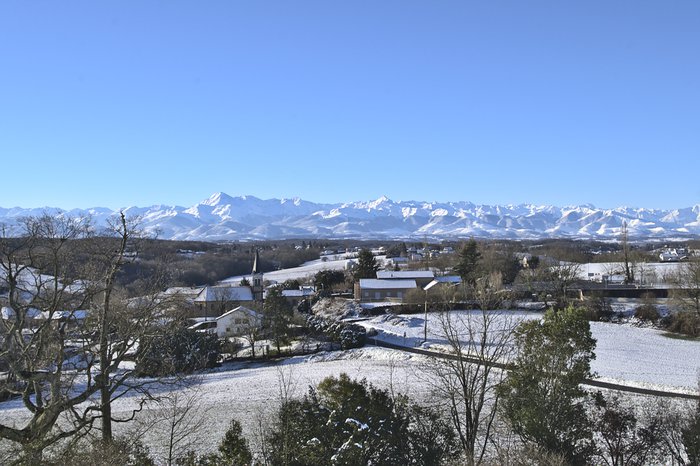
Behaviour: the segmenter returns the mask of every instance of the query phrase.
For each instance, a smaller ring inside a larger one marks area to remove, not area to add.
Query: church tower
[[[255,303],[256,302],[262,303],[263,299],[263,274],[258,270],[259,264],[259,252],[256,248],[250,282]]]

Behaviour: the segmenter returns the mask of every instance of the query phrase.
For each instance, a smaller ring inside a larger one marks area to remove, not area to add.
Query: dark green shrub
[[[458,450],[454,432],[448,422],[442,418],[438,412],[425,408],[416,408],[405,395],[394,396],[388,391],[377,388],[363,380],[352,380],[344,373],[337,378],[330,377],[323,380],[316,389],[311,388],[303,399],[286,401],[281,407],[270,435],[271,456],[269,463],[273,465],[319,465],[332,464],[355,465],[429,465],[450,464]]]
[[[198,370],[216,367],[220,353],[220,343],[215,335],[191,330],[183,326],[178,326],[166,334],[153,337],[142,343],[146,349],[140,354],[136,361],[136,371],[143,376],[166,376],[181,373],[191,373]]]

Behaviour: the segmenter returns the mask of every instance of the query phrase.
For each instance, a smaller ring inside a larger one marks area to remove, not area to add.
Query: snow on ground
[[[425,399],[428,393],[426,387],[415,378],[423,357],[402,352],[373,347],[345,351],[324,353],[301,357],[294,357],[273,365],[229,363],[216,370],[197,376],[199,382],[196,386],[201,396],[195,414],[206,417],[205,433],[197,447],[200,452],[215,450],[232,417],[240,421],[248,438],[254,440],[257,419],[262,415],[269,422],[271,415],[279,405],[281,380],[291,380],[292,395],[299,397],[307,393],[309,385],[314,385],[329,376],[337,376],[343,372],[356,379],[366,378],[368,382],[383,388],[393,388],[397,392],[405,393],[416,399]],[[5,423],[21,422],[27,416],[20,399],[0,403],[0,415]],[[126,396],[113,402],[113,414],[125,416],[136,406],[137,397]],[[157,454],[162,454],[162,442],[154,432],[145,432],[140,439]],[[162,386],[156,391],[156,395],[165,395],[173,389],[182,394],[186,389]],[[131,423],[114,425],[119,434],[120,429],[134,428],[136,424]]]
[[[599,322],[591,322],[592,336],[597,339],[596,358],[592,363],[592,369],[602,380],[637,386],[651,387],[679,391],[691,391],[697,389],[700,366],[700,340],[687,340],[667,337],[663,331],[650,328],[641,328],[626,324],[618,324]],[[423,344],[425,320],[422,315],[401,315],[395,316],[385,315],[361,322],[362,326],[379,330],[377,338],[391,343],[409,346],[420,346],[437,349],[446,344],[445,339],[441,337],[438,315],[429,313],[428,318],[428,341]],[[526,319],[541,318],[542,314],[522,311],[498,311],[504,320],[507,317],[519,321]],[[466,319],[468,313],[481,311],[454,311],[455,315]]]
[[[255,444],[257,420],[262,417],[267,424],[280,402],[280,390],[287,379],[293,396],[301,396],[307,392],[309,385],[315,385],[324,378],[345,372],[352,378],[363,379],[380,387],[407,394],[417,401],[427,401],[430,397],[429,389],[421,375],[421,366],[426,357],[370,346],[348,351],[324,352],[309,356],[291,358],[275,363],[227,363],[220,368],[194,377],[198,394],[197,409],[192,416],[201,416],[207,421],[204,433],[197,445],[199,452],[213,451],[222,437],[231,419],[235,418],[241,422],[246,436]],[[690,391],[696,387],[698,369],[700,365],[700,341],[667,338],[659,330],[607,323],[591,323],[591,329],[598,342],[593,369],[601,379],[630,385],[658,387],[678,391]],[[423,344],[424,319],[422,314],[410,315],[385,315],[363,321],[361,325],[379,330],[378,338],[407,346],[418,346]],[[27,416],[20,399],[0,403],[0,416],[6,424],[20,423]],[[445,343],[439,335],[438,314],[428,314],[428,341],[422,346],[436,348]],[[137,397],[124,396],[113,403],[113,413],[125,416],[136,406]],[[141,439],[157,455],[162,455],[163,440],[155,431],[140,434]],[[516,320],[541,318],[541,313],[522,311],[501,311],[501,316],[508,316]],[[186,393],[187,389],[159,385],[155,395],[166,395],[171,392]],[[136,424],[116,425],[117,433],[134,428]],[[454,316],[465,317],[477,311],[455,311]],[[151,406],[147,412],[151,415],[157,412],[157,406]]]
[[[599,322],[591,322],[592,335],[597,339],[596,358],[592,364],[592,368],[602,380],[651,388],[665,387],[675,390],[679,388],[691,391],[697,390],[700,373],[700,340],[690,340],[667,337],[662,330],[635,327],[630,325]]]

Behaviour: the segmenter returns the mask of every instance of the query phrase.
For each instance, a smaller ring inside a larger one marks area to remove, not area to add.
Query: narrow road
[[[583,383],[585,385],[601,388],[631,393],[661,397],[696,400],[700,400],[700,395],[664,391],[624,385],[613,383],[605,382],[593,379],[585,379]],[[452,354],[433,351],[393,344],[372,338],[368,339],[376,346],[403,351],[411,353],[444,359],[453,360],[460,360],[459,356]],[[508,370],[513,366],[496,362],[486,363],[486,364],[495,367]],[[477,363],[481,362],[477,358],[463,357],[465,361]]]

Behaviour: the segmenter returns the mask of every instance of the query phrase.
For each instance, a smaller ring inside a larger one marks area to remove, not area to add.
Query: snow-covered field
[[[592,364],[592,369],[601,380],[610,381],[628,385],[658,388],[671,391],[692,391],[697,389],[700,366],[700,340],[685,340],[666,337],[663,331],[649,328],[641,328],[628,324],[618,324],[598,322],[591,322],[592,336],[597,339],[596,358]],[[428,314],[428,341],[423,345],[424,331],[424,322],[423,315],[402,315],[390,318],[382,316],[361,322],[364,327],[378,329],[378,338],[392,343],[410,346],[420,346],[437,349],[447,343],[440,335],[438,314]],[[496,311],[503,317],[518,320],[540,318],[542,313],[518,311]],[[454,311],[455,315],[466,317],[466,313],[480,311]]]
[[[351,378],[364,379],[383,388],[392,388],[397,392],[405,393],[417,399],[423,399],[428,395],[425,386],[417,382],[415,375],[423,358],[403,352],[371,347],[360,349],[290,358],[275,365],[247,364],[226,364],[220,368],[198,376],[194,390],[200,392],[196,407],[191,416],[202,416],[206,419],[203,434],[197,444],[197,451],[214,450],[221,439],[231,419],[235,418],[242,423],[245,433],[254,443],[257,421],[261,416],[269,421],[271,415],[279,405],[281,387],[286,386],[291,387],[291,395],[301,396],[307,392],[309,385],[315,385],[326,377],[347,373]],[[0,415],[5,423],[19,422],[27,416],[20,399],[0,403]],[[153,430],[138,436],[157,455],[162,455],[163,439]],[[136,398],[127,396],[114,401],[113,414],[126,416],[136,405]],[[130,429],[136,428],[138,424],[115,425],[118,433]],[[161,395],[167,394],[174,387],[163,387],[155,393]],[[180,393],[192,390],[176,389]]]

